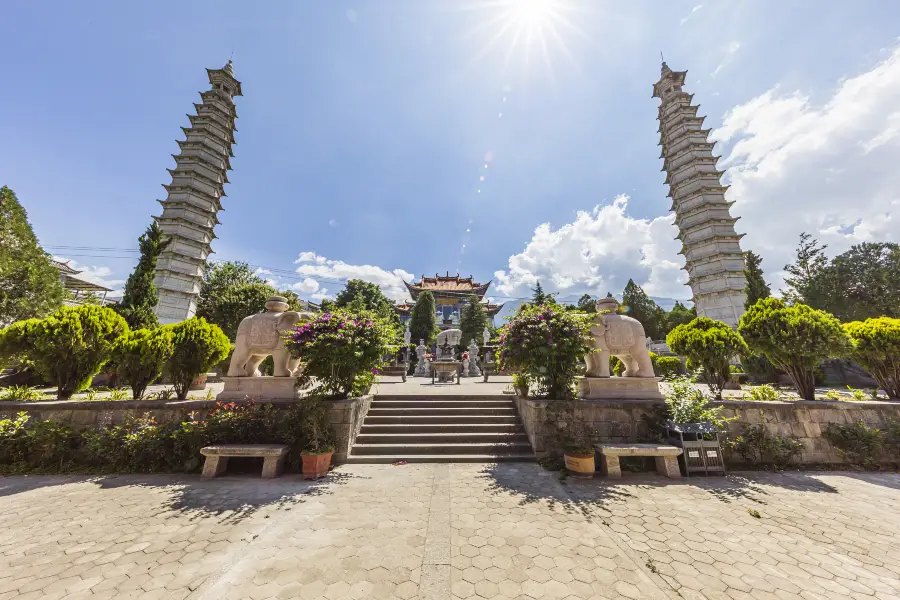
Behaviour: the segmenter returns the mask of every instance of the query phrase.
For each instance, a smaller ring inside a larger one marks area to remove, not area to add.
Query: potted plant
[[[335,447],[334,434],[329,419],[328,409],[319,394],[313,393],[303,398],[303,416],[301,422],[301,469],[304,479],[316,479],[327,475]]]
[[[597,431],[584,423],[584,417],[578,409],[581,400],[568,399],[566,400],[553,400],[547,403],[545,410],[545,419],[550,431],[555,433],[555,443],[562,452],[566,468],[573,476],[581,478],[593,478],[596,469],[593,443]]]
[[[526,375],[519,373],[514,373],[512,376],[513,381],[512,383],[517,395],[523,398],[527,398],[529,390],[528,380]]]

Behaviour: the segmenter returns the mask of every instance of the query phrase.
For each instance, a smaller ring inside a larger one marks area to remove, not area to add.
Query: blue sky
[[[205,67],[221,67],[231,56],[245,95],[237,100],[237,144],[213,256],[297,273],[268,275],[310,297],[335,294],[346,277],[359,276],[381,284],[399,300],[402,278],[449,271],[497,281],[491,293],[498,301],[527,295],[535,279],[564,298],[620,291],[630,276],[658,296],[689,298],[666,199],[651,86],[659,77],[661,50],[672,69],[689,69],[687,84],[718,140],[745,247],[759,251],[776,288],[801,230],[812,231],[836,252],[862,240],[899,239],[900,55],[897,51],[900,4],[878,0],[820,4],[795,1],[604,2],[599,0],[547,0],[531,13],[521,5],[541,0],[358,0],[347,2],[129,2],[5,0],[0,8],[0,60],[4,92],[0,96],[0,182],[16,190],[40,239],[52,254],[71,259],[91,276],[119,288],[135,262],[136,239],[158,210],[181,131],[207,83]]]

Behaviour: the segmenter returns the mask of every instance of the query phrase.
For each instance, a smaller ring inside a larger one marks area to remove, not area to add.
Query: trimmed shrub
[[[574,383],[584,359],[585,354],[591,351],[589,332],[591,315],[565,310],[556,305],[547,303],[542,305],[524,305],[509,322],[500,340],[500,361],[503,369],[525,374],[532,387],[535,396],[562,400],[574,397]]]
[[[388,354],[393,330],[389,324],[370,311],[364,310],[357,312],[340,310],[319,315],[313,320],[293,328],[285,337],[285,344],[294,357],[300,358],[304,366],[303,372],[298,378],[298,384],[302,387],[308,387],[314,381],[319,384],[318,392],[329,398],[342,399],[367,393],[367,385],[371,385],[373,372],[382,364],[384,356]]]
[[[674,356],[660,356],[656,358],[654,365],[657,375],[665,379],[670,379],[683,374],[683,366],[680,359]]]
[[[118,374],[132,390],[132,398],[137,399],[142,398],[147,388],[161,373],[167,361],[173,352],[172,330],[168,328],[159,328],[155,329],[141,329],[128,332],[119,338],[113,348],[112,356],[117,368]]]
[[[186,399],[191,383],[199,376],[208,372],[210,368],[222,361],[231,350],[231,344],[219,326],[207,323],[203,318],[195,317],[177,324],[163,327],[171,333],[173,349],[164,367],[164,372],[171,381],[179,400]]]
[[[900,318],[881,317],[847,323],[842,326],[853,344],[850,356],[868,370],[891,399],[900,399]]]
[[[26,321],[15,335],[21,337],[17,342],[28,344],[25,352],[37,372],[57,387],[59,398],[66,399],[89,386],[92,379],[109,359],[116,340],[129,329],[125,320],[111,309],[94,305],[86,305],[74,307],[66,306],[62,307],[44,319]]]
[[[721,394],[730,377],[730,362],[734,357],[747,352],[747,347],[742,338],[725,323],[704,317],[699,317],[688,323],[680,325],[671,331],[667,337],[667,343],[673,352],[687,357],[691,364],[702,369],[702,377],[717,399],[721,399]]]
[[[864,423],[860,421],[850,425],[844,425],[829,423],[823,434],[841,456],[853,464],[866,469],[876,469],[878,465],[878,460],[885,448],[886,444],[885,434],[882,430],[869,427]]]
[[[695,387],[688,377],[681,377],[673,380],[670,390],[666,395],[665,399],[668,410],[667,417],[676,423],[702,423],[709,422],[721,429],[730,419],[722,417],[723,406],[709,406],[710,398]]]
[[[615,376],[621,376],[625,369],[624,363],[616,356],[611,355],[609,360],[610,366],[610,372]]]
[[[738,330],[754,353],[763,354],[778,368],[788,374],[803,399],[814,400],[816,370],[821,362],[827,358],[844,354],[850,347],[849,339],[842,329],[839,321],[830,314],[802,304],[788,305],[778,298],[764,298],[753,305],[741,318]]]

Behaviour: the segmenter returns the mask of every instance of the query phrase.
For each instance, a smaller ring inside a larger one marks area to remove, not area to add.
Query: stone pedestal
[[[223,377],[224,389],[216,398],[217,401],[228,401],[248,399],[256,401],[289,400],[298,398],[295,388],[295,377],[279,377],[263,376],[261,377]]]
[[[618,400],[627,399],[662,400],[663,397],[659,389],[659,382],[662,378],[654,377],[643,378],[639,377],[579,377],[577,380],[580,397],[588,399],[601,399]]]

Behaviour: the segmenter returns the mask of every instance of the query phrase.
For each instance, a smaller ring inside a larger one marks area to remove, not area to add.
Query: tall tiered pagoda
[[[484,302],[484,297],[491,285],[491,281],[481,284],[474,281],[472,277],[462,278],[458,273],[454,276],[450,276],[448,271],[445,276],[436,275],[432,278],[423,275],[420,281],[415,283],[405,282],[407,288],[414,302],[422,291],[428,291],[432,293],[435,299],[436,309],[436,322],[442,330],[459,326],[462,309],[474,295],[483,304],[493,327],[493,317],[501,310],[503,305],[497,305]],[[403,323],[411,318],[413,303],[408,302],[395,306]]]
[[[672,71],[663,61],[660,80],[653,86],[653,97],[661,98],[659,110],[661,156],[672,203],[670,210],[675,212],[685,265],[698,314],[736,326],[744,310],[745,292],[744,260],[740,244],[741,234],[736,233],[734,225],[737,219],[731,216],[729,209],[733,203],[725,200],[726,186],[721,185],[720,179],[724,172],[717,169],[718,157],[712,154],[714,143],[708,140],[710,129],[702,129],[705,117],[697,116],[699,105],[692,104],[693,95],[682,90],[687,71]]]
[[[188,115],[190,127],[183,128],[186,139],[178,142],[181,152],[174,156],[176,167],[168,170],[172,177],[171,184],[163,186],[169,194],[161,202],[162,214],[155,218],[165,236],[173,240],[158,259],[154,280],[159,297],[156,313],[161,324],[176,323],[194,316],[205,263],[212,251],[211,242],[215,238],[214,227],[219,223],[217,215],[222,209],[221,197],[225,196],[224,184],[228,182],[227,171],[231,169],[230,161],[234,140],[236,112],[233,97],[242,95],[240,82],[235,79],[231,60],[222,69],[207,69],[211,89],[200,93],[203,102],[195,105],[196,115]]]

